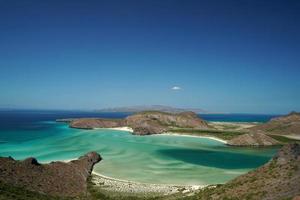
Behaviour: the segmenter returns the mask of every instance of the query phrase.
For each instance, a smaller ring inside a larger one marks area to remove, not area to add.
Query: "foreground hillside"
[[[87,190],[87,181],[93,169],[93,166],[102,159],[96,152],[91,152],[75,160],[71,161],[67,163],[63,162],[52,162],[49,164],[41,164],[34,158],[28,158],[22,161],[15,160],[10,157],[0,157],[0,182],[4,188],[14,188],[12,187],[22,188],[25,190],[34,191],[51,196],[70,197],[75,197],[86,194]],[[3,193],[3,187],[0,192]]]

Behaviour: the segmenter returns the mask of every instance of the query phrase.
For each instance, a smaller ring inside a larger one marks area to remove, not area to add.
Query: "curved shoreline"
[[[164,132],[166,133],[157,134],[153,134],[149,136],[157,136],[162,135],[175,136],[188,137],[203,138],[210,139],[221,142],[225,144],[227,144],[227,141],[216,137],[210,136],[203,136],[195,135],[191,135],[184,133],[182,134],[170,132]],[[100,129],[117,130],[122,131],[126,131],[132,133],[133,131],[133,129],[129,127],[116,127],[114,128],[94,128],[95,130]]]
[[[99,130],[103,129],[114,130],[124,131],[131,132],[132,134],[133,130],[133,129],[129,127],[116,127],[112,128],[93,128],[93,130]]]
[[[159,193],[167,195],[181,192],[184,193],[192,193],[198,190],[210,186],[208,185],[186,185],[166,184],[146,183],[127,180],[110,177],[93,171],[92,173],[93,177],[93,181],[96,185],[101,186],[105,186],[105,190],[117,192],[132,193]],[[173,136],[187,137],[204,138],[214,140],[222,143],[227,144],[227,141],[215,137],[207,136],[197,136],[185,134],[181,134],[168,132],[166,133],[158,134],[154,134],[150,136],[164,136],[162,135]],[[132,132],[125,129],[129,127],[121,127],[119,128],[107,128],[113,130],[118,130]]]
[[[181,134],[169,132],[165,132],[167,133],[157,134],[155,135],[162,135],[175,136],[190,137],[200,138],[204,138],[213,140],[221,142],[225,144],[227,144],[227,141],[216,137],[210,136],[205,136],[191,135],[184,133],[186,134]]]
[[[92,174],[92,182],[103,189],[104,190],[125,193],[143,193],[141,194],[150,193],[155,193],[167,195],[170,194],[174,194],[179,192],[186,193],[194,192],[198,190],[207,186],[208,185],[183,185],[163,184],[147,183],[143,183],[132,181],[119,179],[106,176],[93,171]]]
[[[94,171],[92,171],[92,182],[98,186],[105,190],[116,192],[127,193],[151,193],[170,194],[174,194],[180,192],[185,193],[189,193],[194,192],[202,188],[209,186],[210,185],[184,185],[152,183],[146,183],[128,180],[124,179],[120,179],[107,176]],[[152,136],[172,136],[177,137],[175,136],[185,137],[204,138],[214,140],[226,144],[227,141],[214,137],[210,136],[206,136],[190,135],[185,133],[181,134],[178,133],[166,132],[167,133],[149,135]],[[133,132],[132,128],[128,127],[116,127],[114,128],[94,128],[94,130],[101,130],[105,129],[110,130],[125,131],[131,133]],[[59,162],[69,162],[75,159],[66,159]],[[49,162],[44,163],[50,163]]]
[[[107,179],[115,181],[127,183],[134,184],[145,184],[149,185],[164,186],[168,186],[185,187],[195,187],[202,188],[207,186],[209,185],[188,185],[172,184],[155,183],[149,183],[134,181],[123,179],[114,178],[109,176],[104,175],[94,171],[92,171],[92,175],[94,175]]]

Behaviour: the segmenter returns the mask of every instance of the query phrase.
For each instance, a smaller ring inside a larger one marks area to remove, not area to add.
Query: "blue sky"
[[[292,110],[300,110],[300,1],[280,0],[249,0],[207,1],[179,0],[95,1],[30,1],[0,0],[0,107],[17,108],[60,109],[91,109],[120,106],[161,104],[170,106],[202,108],[206,110],[220,112],[259,113],[286,113]]]

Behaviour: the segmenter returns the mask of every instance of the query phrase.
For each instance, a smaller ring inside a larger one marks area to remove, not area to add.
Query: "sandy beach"
[[[133,129],[129,127],[115,127],[113,128],[93,128],[96,129],[104,129],[115,130],[124,131],[133,132]]]
[[[291,139],[300,140],[300,136],[298,135],[281,135],[283,136]]]
[[[153,135],[154,136],[165,135],[174,136],[189,137],[201,138],[205,138],[215,140],[221,142],[225,144],[227,144],[227,141],[226,140],[222,140],[222,139],[210,136],[200,136],[196,135],[182,134],[175,133],[169,132],[165,133]]]
[[[170,194],[174,194],[179,192],[184,193],[190,193],[206,186],[194,185],[188,186],[178,185],[160,184],[142,183],[125,180],[122,180],[109,177],[100,174],[93,171],[92,176],[92,181],[95,185],[99,186],[103,189],[108,191],[112,191],[124,193],[131,193],[146,194],[150,193],[152,194],[154,193],[167,195]]]
[[[254,122],[209,122],[209,124],[213,126],[215,128],[219,130],[223,130],[230,129],[238,131],[241,130],[245,129],[250,128],[257,125],[258,124],[260,123]]]

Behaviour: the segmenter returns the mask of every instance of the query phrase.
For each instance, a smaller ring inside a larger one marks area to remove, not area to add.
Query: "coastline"
[[[170,132],[164,132],[166,133],[157,134],[153,134],[150,136],[157,136],[162,135],[175,136],[188,137],[203,138],[210,139],[221,142],[225,144],[227,144],[227,141],[216,137],[210,136],[206,136],[190,135],[185,133],[183,134],[174,133]],[[133,130],[133,129],[129,127],[116,127],[114,128],[95,128],[95,130],[100,129],[116,130],[123,131],[131,132],[132,134]]]
[[[188,194],[193,193],[210,185],[186,185],[166,184],[146,183],[133,181],[129,180],[115,178],[111,177],[98,173],[93,170],[91,174],[91,180],[93,184],[101,189],[109,192],[113,192],[130,194],[134,193],[135,194],[152,194],[167,195],[179,193]],[[59,160],[55,162],[62,162],[67,163],[77,159],[75,158],[73,159]],[[39,162],[43,164],[48,164],[54,161],[48,161],[44,162]]]
[[[148,183],[138,182],[124,179],[120,179],[111,177],[92,171],[91,177],[91,181],[100,189],[109,192],[114,192],[128,194],[154,194],[167,195],[179,193],[186,194],[191,194],[196,192],[203,188],[207,187],[209,185],[182,185],[170,184]],[[211,136],[207,136],[191,135],[184,133],[183,134],[167,132],[160,134],[154,134],[150,136],[161,136],[165,135],[170,136],[191,137],[198,138],[205,138],[217,141],[222,143],[227,144],[227,141]],[[95,128],[95,130],[100,129],[116,130],[121,131],[133,132],[133,129],[129,127],[115,127],[113,128]],[[69,162],[76,159],[77,158],[71,159],[62,160],[59,162]]]
[[[209,185],[185,185],[167,184],[163,184],[147,183],[139,182],[128,180],[115,178],[111,177],[98,173],[93,170],[91,174],[91,180],[93,184],[98,187],[102,190],[105,190],[111,192],[125,193],[132,194],[132,193],[139,194],[155,194],[166,195],[175,194],[180,192],[185,194],[186,193],[190,193],[198,191],[198,190],[206,187]],[[75,157],[74,159],[70,159],[55,161],[58,162],[62,162],[67,163],[77,159]],[[45,162],[39,162],[43,164],[48,164],[54,161],[49,161]]]
[[[153,183],[146,183],[128,180],[124,179],[120,179],[103,175],[98,172],[92,171],[91,176],[91,180],[93,184],[101,190],[109,192],[125,194],[134,194],[138,195],[143,194],[154,194],[163,195],[182,194],[189,195],[194,193],[210,185],[184,185]],[[185,134],[181,134],[169,132],[151,135],[152,136],[161,136],[165,135],[170,136],[191,137],[198,138],[206,138],[218,141],[223,143],[227,142],[224,140],[209,136],[197,136]],[[114,128],[95,128],[98,129],[102,129],[117,130],[130,132],[133,130],[128,127],[118,127]],[[72,159],[58,160],[58,162],[70,162],[77,159],[75,158],[70,158]],[[53,161],[40,162],[43,163],[49,163]]]

